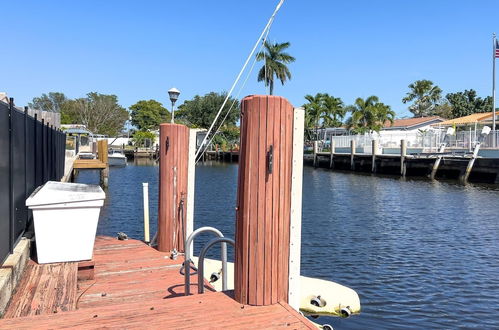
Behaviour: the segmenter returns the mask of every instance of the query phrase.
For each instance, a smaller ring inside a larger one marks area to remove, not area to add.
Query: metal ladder
[[[225,237],[218,229],[211,227],[201,227],[191,233],[185,242],[184,248],[185,254],[185,260],[180,271],[180,273],[184,275],[184,291],[186,296],[190,294],[190,276],[198,274],[198,292],[203,294],[204,290],[203,270],[204,272],[204,259],[207,252],[210,247],[219,242],[222,243],[221,251],[222,269],[222,289],[223,291],[227,290],[227,250],[226,243],[232,244],[234,246],[235,244],[233,240]],[[198,261],[199,269],[195,267],[191,259],[191,246],[195,237],[204,232],[210,232],[218,236],[207,243],[202,250]],[[195,271],[191,274],[191,269]]]

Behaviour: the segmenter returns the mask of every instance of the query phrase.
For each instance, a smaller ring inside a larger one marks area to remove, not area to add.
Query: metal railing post
[[[14,249],[14,245],[15,237],[14,239],[15,232],[14,225],[15,223],[14,218],[15,214],[14,207],[14,193],[13,170],[13,123],[14,99],[10,97],[9,102],[9,251],[11,255]]]
[[[211,227],[201,227],[191,233],[185,242],[184,251],[185,251],[184,270],[184,293],[186,296],[190,294],[190,277],[191,251],[190,247],[195,237],[199,234],[205,232],[211,232],[218,236],[219,238],[223,238],[224,236],[218,229]],[[227,279],[227,248],[225,242],[221,247],[222,270],[222,275],[223,283],[226,283]],[[226,291],[226,287],[222,289]]]
[[[219,237],[213,239],[206,244],[201,251],[198,262],[198,293],[200,294],[204,293],[204,259],[208,251],[211,247],[217,243],[222,243],[222,247],[227,245],[225,244],[227,243],[231,244],[235,249],[235,243],[232,239],[225,237]],[[225,291],[227,290],[227,274],[226,267],[227,269],[226,260],[222,267],[222,290]],[[225,263],[225,268],[224,266]]]

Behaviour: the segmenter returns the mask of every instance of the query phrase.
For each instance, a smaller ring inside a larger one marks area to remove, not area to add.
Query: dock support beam
[[[356,145],[355,140],[351,140],[350,143],[350,147],[351,151],[350,156],[350,164],[351,170],[355,170],[355,163],[354,158],[356,150]]]
[[[437,156],[436,160],[435,161],[430,175],[430,179],[433,180],[435,179],[440,163],[443,156]],[[439,149],[439,153],[443,153],[445,149],[445,144],[442,144]]]
[[[193,169],[194,156],[192,142],[192,134],[187,126],[176,124],[169,124],[165,123],[160,125],[160,167],[159,184],[158,229],[157,239],[158,245],[158,250],[164,252],[172,252],[174,257],[176,252],[184,252],[184,247],[186,236],[189,235],[188,229],[192,228],[192,224],[188,224],[187,216],[192,214],[190,208],[193,208],[192,192],[188,188],[193,189],[192,182],[188,182],[193,179],[193,172],[189,176],[189,172]]]
[[[329,166],[331,169],[334,168],[334,161],[335,145],[335,139],[334,141],[331,137],[330,148],[331,146],[330,155],[330,162]]]
[[[372,142],[372,173],[376,173],[376,157],[378,150],[378,140],[373,139]]]
[[[480,148],[480,144],[478,141],[474,148],[472,156],[468,163],[467,167],[464,174],[461,178],[461,180],[463,183],[467,183],[467,182],[475,161],[478,156],[478,152]]]
[[[318,145],[318,141],[313,141],[313,166],[316,167],[317,167],[317,161]]]
[[[295,286],[299,272],[299,242],[295,240],[299,234],[301,229],[297,219],[301,217],[300,207],[301,201],[301,167],[297,164],[303,161],[300,155],[303,138],[299,138],[303,123],[293,123],[295,117],[303,117],[303,111],[297,114],[291,104],[282,97],[266,96],[248,96],[241,101],[241,138],[236,215],[236,232],[234,296],[238,303],[250,305],[269,305],[283,301],[288,302],[290,289],[294,296],[300,291]]]
[[[405,177],[406,175],[406,164],[405,160],[406,160],[407,151],[406,140],[402,139],[401,141],[401,145],[400,154],[401,154],[400,161],[400,173],[402,177]]]
[[[108,144],[107,140],[99,140],[98,143],[98,160],[107,165],[106,166],[105,168],[101,169],[100,174],[100,183],[103,188],[107,188],[109,184],[109,173],[108,152]]]

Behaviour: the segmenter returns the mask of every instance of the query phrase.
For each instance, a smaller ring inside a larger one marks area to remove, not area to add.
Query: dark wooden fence
[[[64,174],[65,150],[65,133],[38,120],[28,115],[26,107],[22,112],[12,104],[14,99],[10,99],[10,105],[0,101],[0,264],[12,253],[15,245],[25,231],[31,220],[32,214],[25,205],[26,198],[39,186],[50,180],[59,181]]]

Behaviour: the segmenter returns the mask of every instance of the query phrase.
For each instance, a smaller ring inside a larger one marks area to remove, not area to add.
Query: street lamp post
[[[180,92],[179,90],[175,88],[171,88],[168,92],[172,106],[172,112],[171,123],[174,123],[174,106],[179,96]]]

